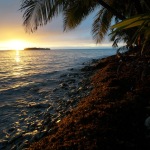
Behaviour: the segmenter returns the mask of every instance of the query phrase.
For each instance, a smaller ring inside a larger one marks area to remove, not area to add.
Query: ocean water
[[[83,67],[89,63],[92,59],[96,59],[104,57],[115,54],[117,50],[111,49],[86,49],[68,50],[63,49],[59,50],[54,50],[46,51],[38,50],[34,51],[30,50],[26,51],[0,51],[0,140],[7,140],[11,137],[12,131],[27,130],[27,126],[33,121],[42,119],[40,115],[35,115],[45,111],[45,109],[49,108],[51,103],[55,103],[56,96],[53,91],[60,83],[61,77],[65,74],[69,74],[74,70],[79,73],[79,69]],[[68,76],[64,76],[66,78]]]

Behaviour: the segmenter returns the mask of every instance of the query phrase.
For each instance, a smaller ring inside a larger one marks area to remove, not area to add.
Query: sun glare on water
[[[27,43],[25,41],[17,40],[12,40],[8,42],[7,43],[10,48],[10,49],[15,50],[22,50],[26,47]]]

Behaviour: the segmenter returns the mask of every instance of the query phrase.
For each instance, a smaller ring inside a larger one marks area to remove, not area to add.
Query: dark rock
[[[67,87],[69,85],[65,83],[61,83],[60,86],[62,88]]]

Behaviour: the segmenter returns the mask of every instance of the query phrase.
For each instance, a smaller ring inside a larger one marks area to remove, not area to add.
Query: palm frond
[[[61,6],[64,4],[64,0],[57,0],[59,1],[53,0],[23,0],[22,3],[20,10],[23,11],[24,11],[23,18],[24,20],[23,25],[26,27],[27,31],[31,31],[32,32],[36,30],[37,30],[38,27],[47,24],[47,22],[51,20],[54,16],[59,14],[62,10],[63,7]]]
[[[108,30],[110,26],[111,22],[113,16],[112,13],[107,10],[107,9],[104,8],[100,10],[96,16],[96,18],[93,24],[92,28],[92,32],[94,40],[96,40],[96,43],[100,43],[104,37]]]
[[[145,14],[144,15],[142,14],[143,15],[138,15],[125,20],[112,26],[111,28],[115,29],[114,28],[122,29],[120,28],[125,29],[139,26],[144,23],[145,25],[147,22],[147,20],[150,20],[150,16]]]
[[[116,34],[118,32],[126,31],[126,32],[134,28],[135,29],[136,29],[133,35],[132,34],[131,44],[137,45],[136,44],[140,45],[144,45],[142,47],[142,52],[147,42],[150,37],[150,14],[142,14],[137,16],[132,17],[112,26],[113,30],[115,27],[115,29],[112,33],[112,34]],[[139,44],[139,37],[141,37],[142,35],[142,38]]]
[[[93,12],[95,8],[97,5],[98,4],[94,1],[88,0],[73,0],[75,1],[70,1],[64,11],[64,30],[68,30],[73,29],[78,26],[81,22],[82,21],[92,12]]]
[[[121,42],[129,43],[126,45],[130,45],[130,42],[128,41],[130,41],[132,36],[129,35],[132,35],[133,31],[130,30],[129,32],[120,31],[116,32],[118,31],[114,32],[113,32],[109,34],[110,40],[111,41],[113,41],[113,45],[111,46],[116,47],[118,47],[118,43]]]

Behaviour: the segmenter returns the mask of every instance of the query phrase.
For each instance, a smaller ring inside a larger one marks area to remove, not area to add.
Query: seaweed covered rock
[[[91,78],[91,83],[93,87],[92,91],[88,96],[83,98],[73,110],[63,119],[57,124],[57,130],[52,134],[31,145],[29,149],[32,150],[41,150],[45,149],[50,150],[62,149],[83,150],[83,149],[88,150],[111,150],[115,149],[128,150],[126,149],[139,150],[144,149],[148,146],[149,142],[149,138],[146,136],[148,132],[144,125],[145,119],[150,115],[146,109],[150,104],[149,98],[150,96],[150,68],[149,59],[143,56],[141,57],[126,55],[124,60],[127,60],[120,63],[120,60],[115,56],[113,56],[100,60],[95,66],[93,74]]]

